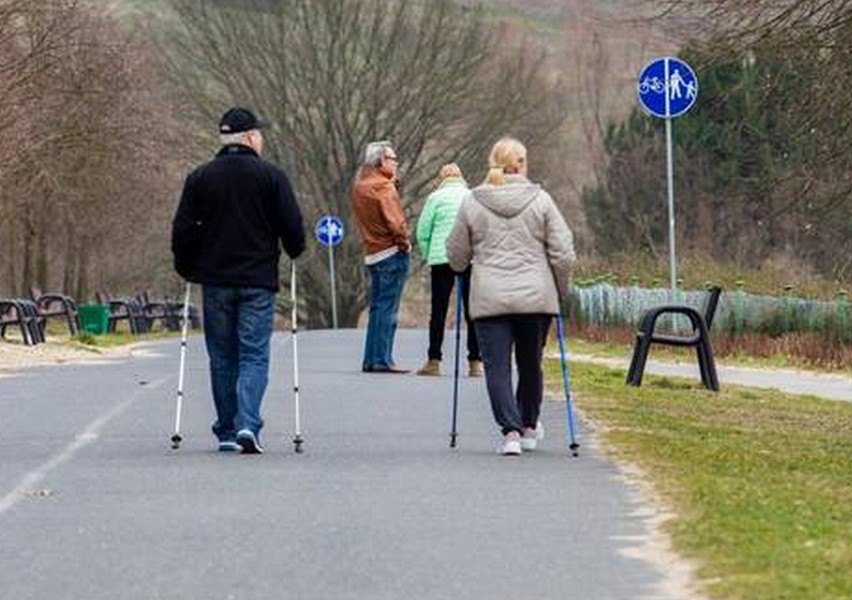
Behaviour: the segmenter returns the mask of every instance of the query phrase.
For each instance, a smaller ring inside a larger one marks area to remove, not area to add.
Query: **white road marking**
[[[33,489],[53,470],[73,457],[78,451],[97,440],[105,426],[115,417],[123,412],[140,398],[139,392],[155,389],[169,379],[165,378],[145,386],[144,390],[140,390],[130,398],[115,406],[93,421],[64,448],[40,466],[26,474],[14,489],[0,498],[0,515],[6,512],[27,496],[27,491]]]

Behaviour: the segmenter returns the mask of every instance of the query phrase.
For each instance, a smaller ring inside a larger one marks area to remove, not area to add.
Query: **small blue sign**
[[[315,233],[316,239],[325,246],[336,246],[342,241],[344,234],[344,227],[342,221],[336,217],[331,215],[324,215],[316,222]]]
[[[637,88],[638,98],[644,109],[653,116],[661,118],[672,118],[680,116],[689,110],[695,102],[698,94],[698,80],[693,70],[686,62],[674,57],[666,57],[653,60],[640,72]]]

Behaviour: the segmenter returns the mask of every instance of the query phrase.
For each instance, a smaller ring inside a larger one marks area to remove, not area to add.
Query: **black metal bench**
[[[116,332],[119,321],[127,321],[130,334],[134,335],[149,332],[149,323],[144,312],[141,301],[135,298],[123,297],[113,297],[110,295],[99,291],[96,295],[96,303],[108,306],[110,311],[108,326],[108,332]]]
[[[709,333],[722,290],[717,286],[709,288],[703,311],[701,312],[691,307],[678,305],[663,306],[651,309],[645,313],[639,327],[626,383],[635,386],[640,386],[650,348],[653,343],[679,347],[695,347],[701,376],[702,383],[709,389],[718,392],[720,388],[716,370]],[[683,335],[669,334],[660,334],[655,332],[658,319],[664,315],[677,315],[685,315],[692,325],[692,333]]]
[[[42,293],[38,288],[31,288],[31,295],[41,317],[45,320],[52,318],[60,318],[64,320],[69,330],[70,335],[75,335],[79,332],[80,326],[77,304],[74,299],[67,295],[59,293]]]
[[[30,300],[20,299],[0,299],[0,338],[5,339],[6,331],[9,326],[17,326],[21,333],[22,340],[25,345],[34,345],[44,342],[44,318],[40,316],[36,304]]]
[[[145,316],[149,330],[152,330],[156,322],[160,321],[165,330],[170,331],[179,331],[181,328],[181,316],[182,306],[176,303],[167,296],[161,301],[153,300],[149,291],[147,290],[137,297],[141,304],[143,312]]]

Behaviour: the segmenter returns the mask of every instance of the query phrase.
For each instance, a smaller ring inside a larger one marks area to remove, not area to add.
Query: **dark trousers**
[[[543,374],[541,362],[544,343],[552,315],[532,314],[528,315],[509,315],[480,319],[475,324],[482,353],[487,387],[494,417],[504,435],[512,431],[521,432],[524,427],[535,428],[539,417],[543,393]],[[516,393],[513,389],[511,357],[513,347],[518,371],[518,383]]]
[[[446,318],[457,274],[451,268],[448,264],[441,264],[431,266],[431,306],[429,340],[428,358],[434,360],[442,360],[442,347],[444,339]],[[480,351],[476,331],[469,314],[469,295],[471,271],[470,267],[461,274],[462,282],[464,315],[467,326],[467,344],[468,360],[480,360]]]

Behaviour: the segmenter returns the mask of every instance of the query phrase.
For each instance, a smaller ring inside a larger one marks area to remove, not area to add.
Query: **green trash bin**
[[[105,334],[108,330],[110,310],[108,305],[94,304],[78,305],[78,314],[82,331],[97,335]]]

